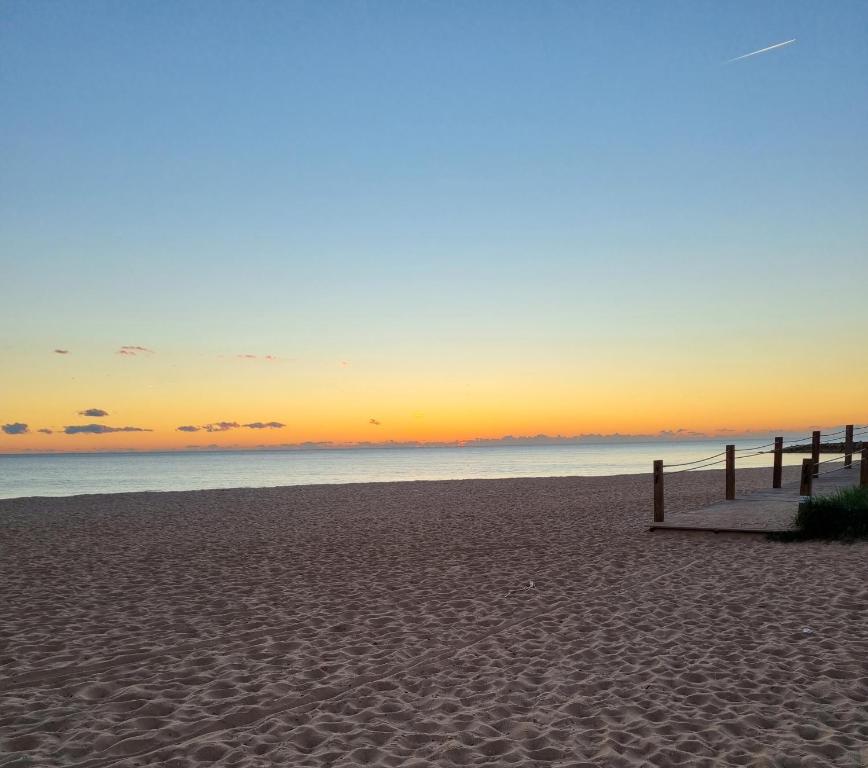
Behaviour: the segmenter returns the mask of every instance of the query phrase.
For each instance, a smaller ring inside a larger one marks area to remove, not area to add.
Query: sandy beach
[[[650,531],[650,476],[421,482],[24,499],[0,501],[0,766],[361,766],[868,766],[868,544],[778,544],[759,537]],[[666,482],[668,510],[692,509],[722,497],[722,472],[678,474]],[[742,490],[769,486],[770,470],[744,470],[738,478]]]

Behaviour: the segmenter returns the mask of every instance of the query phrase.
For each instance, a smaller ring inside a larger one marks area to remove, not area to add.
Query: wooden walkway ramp
[[[654,522],[649,530],[705,531],[719,533],[764,533],[795,530],[794,521],[799,501],[799,481],[785,484],[780,488],[757,491],[730,501],[721,501],[693,511],[666,514],[665,522]],[[850,468],[834,471],[839,465],[828,465],[827,473],[813,479],[813,495],[827,495],[841,489],[859,484],[860,467],[857,461]]]

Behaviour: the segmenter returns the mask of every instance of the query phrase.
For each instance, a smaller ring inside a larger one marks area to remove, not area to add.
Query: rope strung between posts
[[[813,435],[811,435],[800,438],[785,440],[784,444],[800,443],[804,443],[809,444],[813,439]],[[841,434],[844,434],[846,430],[840,430],[835,432],[823,434],[821,432],[821,441],[826,438],[834,437]]]
[[[735,448],[736,452],[749,451],[753,450],[756,451],[775,446],[775,441],[764,445],[749,447]],[[787,439],[783,441],[783,445],[806,442],[813,440],[813,435],[803,437]],[[821,439],[826,438],[833,437],[840,434],[844,434],[845,430],[839,430],[839,431],[821,435]]]
[[[803,444],[809,445],[811,440],[812,440],[812,436],[809,436],[801,438],[786,440],[782,442],[786,446],[795,447],[796,444],[800,445]]]
[[[699,469],[724,463],[725,459],[718,461],[712,461],[726,455],[726,451],[691,461],[663,465],[665,468],[686,467],[690,469],[682,469],[675,472],[666,473],[671,474]],[[765,449],[776,446],[774,441],[767,444],[755,446],[735,448],[735,452],[740,455],[735,458],[744,459],[774,453]],[[806,442],[812,440],[813,436],[802,437],[783,441],[784,445],[788,444],[805,442],[804,448],[812,447]],[[844,434],[845,430],[825,434],[826,439],[840,434]],[[743,454],[744,450],[753,452],[748,454]],[[868,424],[864,429],[868,433]]]
[[[851,467],[847,467],[845,464],[840,467],[834,468],[819,472],[817,476],[821,476],[840,471],[846,469],[851,469]]]
[[[842,457],[843,452],[835,454],[830,458],[817,462],[817,465],[824,464],[835,461],[841,461],[840,455]]]
[[[673,467],[686,466],[700,463],[714,459],[725,455],[725,451],[720,453],[707,457],[691,461],[681,463],[671,464],[667,464],[663,466],[669,467]]]
[[[774,453],[774,451],[766,451],[762,450],[755,453],[735,457],[740,460],[749,458],[761,455],[766,455]]]
[[[698,466],[689,467],[684,469],[675,470],[670,472],[666,472],[665,474],[677,474],[701,469],[712,466],[718,465],[723,463],[727,460],[725,458],[716,461],[712,461]]]
[[[758,446],[735,448],[735,452],[752,451],[760,451],[763,449],[771,447],[776,444],[773,442],[768,444]]]
[[[831,433],[824,435],[821,434],[821,439],[829,438],[830,437],[834,437],[838,435],[845,434],[847,430],[839,430],[839,431]]]

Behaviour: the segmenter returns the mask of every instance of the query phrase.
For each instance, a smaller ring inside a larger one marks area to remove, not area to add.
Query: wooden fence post
[[[726,445],[726,457],[725,496],[726,500],[731,500],[735,499],[735,445]]]
[[[868,447],[865,446],[863,441],[863,446],[861,450],[860,479],[860,485],[863,487],[868,487]]]
[[[819,459],[820,455],[821,433],[820,431],[813,431],[812,436],[812,457],[813,466],[812,473],[813,477],[818,477],[819,473]]]
[[[773,488],[781,488],[782,484],[782,459],[783,437],[775,437],[774,442],[774,454],[773,477]]]
[[[846,425],[845,430],[845,447],[844,466],[848,468],[852,467],[853,436],[854,426],[852,425]]]
[[[663,467],[663,460],[654,460],[653,465],[654,506],[653,521],[656,523],[664,521]]]
[[[801,496],[812,496],[812,477],[813,463],[812,459],[804,458],[802,464],[801,472],[800,493]]]

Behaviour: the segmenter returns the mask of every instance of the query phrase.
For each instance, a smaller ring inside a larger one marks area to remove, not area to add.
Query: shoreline
[[[175,490],[171,489],[155,490],[116,491],[59,495],[40,495],[13,497],[0,497],[0,513],[2,513],[2,504],[9,502],[23,502],[31,500],[61,500],[144,495],[177,494],[192,494],[222,492],[267,491],[314,488],[383,486],[421,484],[452,483],[478,483],[520,481],[599,480],[642,477],[647,476],[649,485],[653,477],[652,472],[624,472],[618,474],[596,475],[558,475],[452,478],[357,481],[322,483],[289,484],[270,486],[239,486]],[[748,467],[738,469],[738,477],[745,473],[772,472],[772,467]],[[717,473],[722,476],[725,470],[716,468],[695,470],[689,474],[706,473]],[[798,465],[784,465],[784,469],[797,469]]]
[[[543,448],[539,457],[521,452],[517,460],[492,461],[487,455],[485,460],[462,462],[446,459],[424,462],[405,452],[396,461],[311,464],[311,457],[301,463],[269,462],[259,465],[248,462],[235,462],[227,455],[228,466],[200,454],[190,454],[191,467],[164,461],[170,454],[151,454],[154,463],[135,464],[138,454],[114,455],[91,455],[95,461],[106,460],[85,472],[74,464],[58,467],[37,465],[30,474],[19,468],[0,477],[0,501],[33,498],[57,498],[138,493],[165,493],[222,490],[402,482],[448,482],[453,480],[532,479],[575,477],[620,477],[650,474],[653,453],[627,456],[552,454]],[[737,468],[738,473],[771,468],[771,456],[759,460],[768,459],[768,466],[758,465],[752,456],[751,466]],[[799,466],[798,456],[791,456],[783,466]],[[694,470],[704,472],[722,471],[722,466]],[[677,467],[684,456],[679,454],[672,459]],[[292,451],[270,456],[290,457]],[[487,454],[487,449],[474,455]]]
[[[19,502],[33,500],[64,500],[73,499],[165,494],[191,494],[225,492],[268,491],[315,488],[385,486],[400,485],[450,483],[479,483],[527,480],[536,481],[576,479],[601,479],[631,477],[646,475],[651,478],[653,473],[625,473],[614,475],[568,475],[534,476],[455,478],[424,479],[321,483],[293,484],[270,486],[241,486],[178,490],[152,490],[73,494],[53,496],[40,495],[17,497],[0,497],[0,513],[5,502]],[[719,469],[697,471],[724,472]]]

